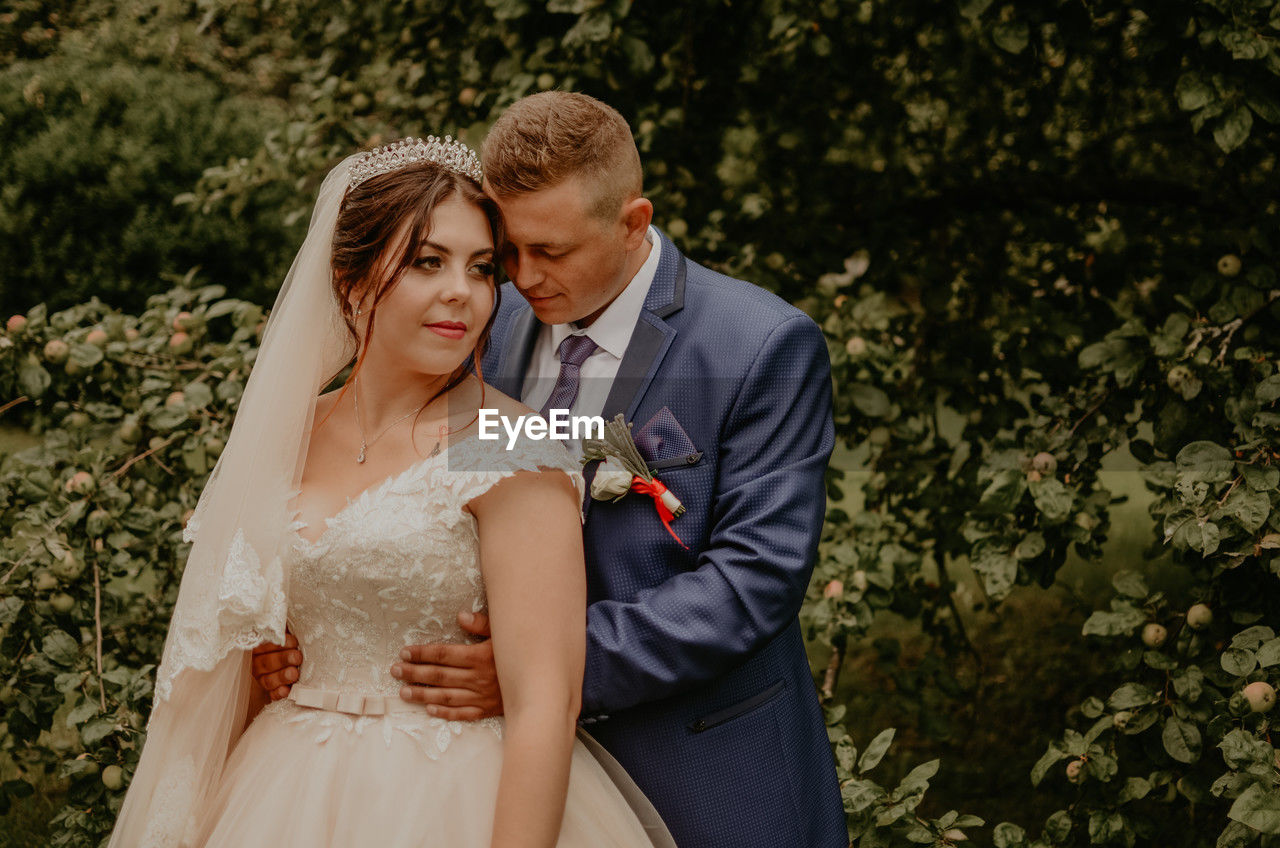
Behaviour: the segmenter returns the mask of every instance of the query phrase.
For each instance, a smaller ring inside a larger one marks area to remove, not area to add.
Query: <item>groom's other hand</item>
[[[401,653],[402,662],[392,665],[392,674],[406,683],[399,693],[404,700],[426,704],[431,715],[448,720],[474,720],[502,715],[503,708],[492,647],[488,616],[463,611],[458,616],[459,626],[466,632],[484,639],[474,644],[465,645],[440,643],[406,646]]]
[[[262,643],[253,649],[252,665],[252,674],[262,688],[269,693],[272,701],[283,699],[289,694],[292,684],[298,680],[302,657],[297,640],[291,632],[286,631],[286,640],[284,645],[267,642]]]

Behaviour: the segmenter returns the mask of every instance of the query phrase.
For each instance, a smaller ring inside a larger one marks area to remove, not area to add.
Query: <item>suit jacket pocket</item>
[[[785,687],[785,681],[780,680],[764,690],[737,703],[716,711],[696,720],[689,725],[690,730],[696,733],[704,732],[714,727],[745,715],[763,706],[780,694]]]
[[[698,464],[702,460],[703,453],[696,451],[691,453],[649,462],[648,465],[651,471],[657,472],[665,469],[686,467]]]
[[[665,468],[680,467],[696,464],[702,456],[668,407],[664,406],[648,421],[633,434],[637,447],[651,469],[657,471]]]

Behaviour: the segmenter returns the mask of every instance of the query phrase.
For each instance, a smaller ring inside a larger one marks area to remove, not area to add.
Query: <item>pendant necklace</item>
[[[356,459],[357,463],[362,464],[366,461],[367,449],[377,442],[391,429],[408,417],[424,410],[430,401],[395,420],[374,437],[371,441],[366,439],[365,431],[360,417],[358,395],[358,381],[353,378],[353,398],[356,421],[361,435],[361,449]],[[434,457],[440,453],[440,441],[437,440],[429,456]]]

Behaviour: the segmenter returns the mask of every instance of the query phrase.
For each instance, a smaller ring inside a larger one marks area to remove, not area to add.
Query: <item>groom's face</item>
[[[586,325],[596,318],[627,285],[627,228],[620,215],[614,220],[605,219],[593,207],[595,199],[576,176],[559,184],[533,192],[495,197],[505,219],[508,244],[502,260],[506,271],[542,323],[555,324],[578,321]]]

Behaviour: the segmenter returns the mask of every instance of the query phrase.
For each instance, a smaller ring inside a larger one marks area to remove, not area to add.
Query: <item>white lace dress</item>
[[[422,706],[401,701],[390,667],[405,644],[468,641],[455,622],[458,610],[485,608],[475,520],[463,506],[499,481],[521,469],[561,469],[572,475],[581,492],[582,478],[567,450],[555,441],[523,441],[507,452],[504,442],[480,441],[472,436],[362,493],[331,519],[315,543],[298,536],[288,563],[288,619],[305,658],[290,698],[270,703],[251,723],[230,755],[216,798],[201,823],[199,844],[211,848],[325,848],[427,848],[489,848],[502,756],[502,719],[455,723],[431,717]],[[575,742],[567,805],[559,843],[563,848],[650,848],[669,839],[645,801],[589,739]]]

